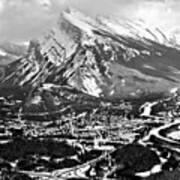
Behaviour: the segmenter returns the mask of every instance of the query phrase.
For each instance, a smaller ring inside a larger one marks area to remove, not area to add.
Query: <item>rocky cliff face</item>
[[[67,85],[75,88],[84,93],[97,97],[113,98],[130,97],[139,97],[145,94],[168,91],[166,90],[179,86],[180,63],[179,59],[180,55],[179,47],[172,42],[158,29],[151,29],[146,27],[142,22],[134,23],[127,21],[122,21],[109,18],[99,17],[92,19],[79,12],[72,10],[63,12],[57,26],[42,39],[39,42],[31,41],[27,55],[1,70],[1,85],[5,84],[16,85],[22,87],[28,86],[37,87],[44,83],[50,83],[58,85]]]

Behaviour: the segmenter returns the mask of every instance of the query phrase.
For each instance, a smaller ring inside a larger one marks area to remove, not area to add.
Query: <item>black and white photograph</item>
[[[0,0],[0,180],[180,180],[180,0]]]

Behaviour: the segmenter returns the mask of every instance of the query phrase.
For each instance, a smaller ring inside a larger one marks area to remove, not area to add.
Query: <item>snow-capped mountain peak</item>
[[[65,19],[70,23],[81,30],[85,32],[90,36],[94,35],[93,34],[93,32],[92,32],[94,28],[93,27],[88,21],[91,21],[90,18],[89,18],[85,16],[81,13],[77,11],[73,10],[75,9],[70,9],[69,12],[65,11],[62,14]]]
[[[30,50],[28,55],[11,66],[17,66],[15,72],[11,70],[11,67],[7,68],[8,73],[6,78],[4,78],[3,83],[9,83],[24,86],[29,85],[38,86],[44,83],[50,83],[60,85],[67,85],[75,88],[85,93],[98,97],[102,96],[110,98],[117,97],[136,96],[146,93],[166,91],[179,86],[179,81],[180,63],[178,60],[180,57],[180,53],[178,49],[172,45],[168,38],[162,31],[157,28],[153,29],[148,27],[142,22],[132,22],[128,20],[121,20],[116,18],[98,17],[95,19],[87,16],[80,12],[71,9],[62,13],[58,22],[57,26],[52,29],[46,36],[37,43],[30,43]]]

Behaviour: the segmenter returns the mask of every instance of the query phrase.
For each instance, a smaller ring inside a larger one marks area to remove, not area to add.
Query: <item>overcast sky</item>
[[[142,19],[146,21],[149,25],[159,26],[167,31],[171,31],[173,29],[178,29],[180,26],[180,1],[178,0],[0,0],[0,41],[6,40],[11,41],[25,41],[34,38],[38,37],[46,32],[56,23],[60,13],[63,9],[69,6],[79,9],[83,11],[89,15],[94,16],[101,14],[104,15],[113,15],[121,17],[127,17],[131,19]]]

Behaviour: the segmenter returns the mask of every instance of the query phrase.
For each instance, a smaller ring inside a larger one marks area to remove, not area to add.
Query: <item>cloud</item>
[[[4,1],[2,0],[0,0],[0,12],[1,14],[4,8]]]
[[[7,40],[21,40],[28,39],[40,36],[41,34],[46,32],[51,26],[53,26],[55,21],[56,21],[58,13],[52,13],[50,10],[49,12],[47,7],[51,5],[47,1],[39,2],[41,1],[31,0],[15,0],[17,1],[11,0],[7,0],[5,4],[4,5],[4,9],[2,13],[0,15],[0,39]]]
[[[0,40],[22,41],[33,38],[37,38],[45,33],[54,26],[61,11],[67,7],[71,6],[82,11],[91,16],[102,15],[115,15],[120,17],[125,16],[129,18],[143,18],[148,21],[152,24],[166,24],[172,26],[178,22],[179,17],[179,8],[176,4],[178,0],[159,0],[158,2],[154,0],[91,0],[0,0]]]
[[[62,10],[69,6],[71,6],[84,12],[92,16],[96,16],[98,14],[106,14],[104,15],[110,14],[114,12],[119,12],[118,7],[127,4],[126,1],[130,2],[134,0],[120,0],[121,2],[120,4],[118,0],[110,0],[112,1],[106,0],[0,0],[0,7],[1,11],[0,18],[0,40],[15,40],[13,41],[19,40],[19,41],[38,37],[46,32],[56,23],[60,13]],[[121,11],[125,11],[122,8]]]
[[[0,2],[0,12],[2,12],[3,8],[3,4],[4,3]]]

